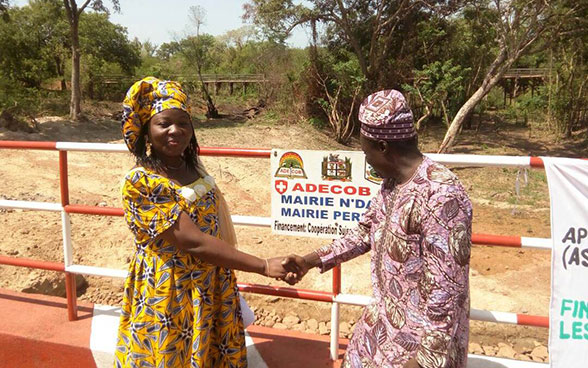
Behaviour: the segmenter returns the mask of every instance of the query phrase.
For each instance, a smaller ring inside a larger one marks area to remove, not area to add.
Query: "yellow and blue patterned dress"
[[[168,179],[140,166],[130,171],[125,178],[122,189],[124,217],[135,238],[136,253],[129,266],[129,274],[125,283],[122,311],[115,354],[115,367],[152,367],[156,368],[181,367],[199,368],[210,367],[247,367],[245,339],[235,275],[233,271],[204,262],[157,237],[173,225],[183,210],[206,233],[218,237],[217,196],[213,178],[206,176],[187,186],[181,187]]]

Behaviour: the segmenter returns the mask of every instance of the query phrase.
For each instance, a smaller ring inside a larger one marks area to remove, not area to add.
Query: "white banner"
[[[272,232],[280,234],[332,239],[341,237],[351,228],[355,226],[379,189],[381,180],[367,163],[362,151],[319,151],[297,150],[272,150],[271,157],[272,187],[271,202]]]
[[[543,157],[547,175],[551,204],[551,226],[553,243],[552,258],[550,320],[550,366],[556,368],[588,368],[588,161],[579,159],[553,158]]]

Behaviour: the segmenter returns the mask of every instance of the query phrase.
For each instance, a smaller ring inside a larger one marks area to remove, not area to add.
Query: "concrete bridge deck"
[[[66,299],[35,294],[27,294],[0,289],[0,366],[4,368],[111,368],[119,316],[118,308],[78,302],[78,320],[71,322],[67,320]],[[340,360],[332,363],[329,358],[329,337],[292,331],[281,330],[251,325],[247,330],[248,361],[251,368],[289,368],[340,367]],[[532,363],[512,360],[470,355],[467,368],[547,368],[548,364]],[[342,358],[347,342],[341,339],[339,357]]]

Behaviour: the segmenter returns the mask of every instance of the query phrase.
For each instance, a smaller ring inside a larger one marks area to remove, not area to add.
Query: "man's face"
[[[384,172],[386,167],[387,159],[384,148],[380,142],[376,141],[366,138],[362,135],[360,135],[360,141],[361,147],[366,157],[366,161],[373,167],[380,177],[385,177]]]

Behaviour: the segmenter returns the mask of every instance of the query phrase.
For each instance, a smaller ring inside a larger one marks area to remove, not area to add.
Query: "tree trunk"
[[[452,147],[457,136],[465,120],[471,112],[484,97],[500,80],[505,71],[509,68],[516,59],[511,57],[507,59],[507,48],[503,45],[501,48],[499,53],[489,68],[486,76],[481,85],[459,110],[451,123],[441,144],[438,150],[438,153],[445,153]]]
[[[214,104],[207,87],[205,82],[204,81],[201,72],[201,68],[200,61],[198,58],[197,63],[197,71],[201,84],[204,97],[207,103],[207,111],[206,116],[209,118],[219,118],[220,116],[217,109]]]
[[[70,115],[72,120],[79,120],[81,112],[81,99],[80,76],[80,58],[79,45],[72,44],[72,65],[71,88]]]
[[[66,8],[68,15],[70,26],[71,37],[72,61],[71,88],[70,113],[70,118],[75,121],[79,120],[81,113],[81,99],[80,76],[80,57],[79,34],[79,18],[80,14],[74,1],[71,5],[66,2]]]
[[[60,79],[60,90],[64,92],[67,88],[67,87],[65,79],[65,69],[64,60],[60,57],[55,55],[54,59],[56,67],[56,72]]]
[[[449,127],[449,117],[447,112],[447,108],[446,108],[444,100],[442,98],[441,103],[442,110],[443,116],[443,117],[445,125]]]
[[[431,110],[427,105],[423,105],[425,106],[425,114],[419,118],[415,125],[415,129],[416,129],[418,133],[420,131],[422,122],[426,120],[431,114]]]
[[[452,147],[461,127],[465,120],[477,105],[491,89],[494,85],[495,86],[508,66],[505,65],[504,67],[500,68],[500,72],[493,76],[488,75],[483,83],[465,103],[459,110],[451,123],[447,131],[443,141],[437,153],[445,153]]]

